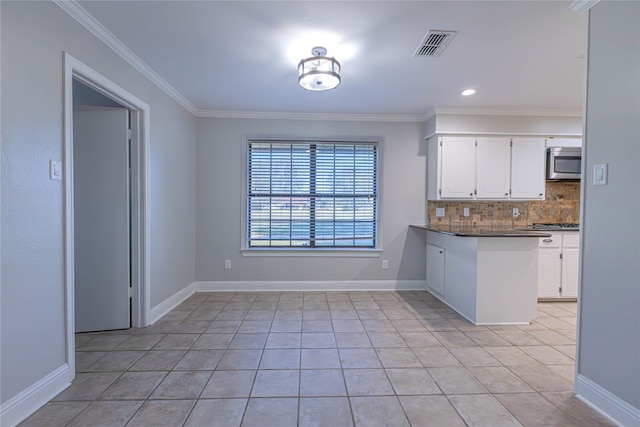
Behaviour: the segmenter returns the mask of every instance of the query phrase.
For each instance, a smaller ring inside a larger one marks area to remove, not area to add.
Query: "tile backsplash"
[[[428,201],[427,209],[428,221],[429,225],[459,225],[497,227],[525,227],[530,224],[537,223],[579,223],[580,189],[580,182],[564,181],[546,181],[546,200],[535,201]],[[436,208],[445,208],[445,217],[436,217]],[[514,219],[513,214],[513,208],[518,208],[519,216]],[[469,208],[469,217],[463,216],[464,208]]]

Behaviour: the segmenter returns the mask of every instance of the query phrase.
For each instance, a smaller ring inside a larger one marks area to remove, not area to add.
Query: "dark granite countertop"
[[[517,228],[491,228],[475,226],[450,226],[440,225],[436,226],[422,225],[410,225],[412,228],[435,232],[449,235],[465,237],[532,237],[536,238],[543,237],[549,237],[552,235],[549,232],[545,231]]]

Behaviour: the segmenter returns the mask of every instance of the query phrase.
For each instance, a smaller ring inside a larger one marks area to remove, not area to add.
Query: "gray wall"
[[[578,373],[634,407],[640,409],[640,171],[638,165],[640,161],[640,2],[601,2],[590,10],[586,128],[585,151],[585,172],[582,256],[582,285],[580,291]],[[605,186],[593,186],[593,164],[609,163],[609,184]]]
[[[1,210],[2,232],[1,265],[1,399],[3,404],[65,363],[63,182],[48,179],[49,159],[63,159],[63,50],[67,52],[151,105],[150,189],[151,231],[151,303],[152,307],[193,282],[195,271],[195,119],[148,80],[123,61],[52,2],[11,2],[1,1],[2,142],[1,153]]]
[[[292,280],[315,281],[384,280],[424,280],[425,245],[423,236],[407,227],[412,223],[423,223],[425,219],[425,142],[422,138],[423,125],[419,123],[328,122],[322,121],[224,119],[201,118],[197,120],[197,156],[196,213],[197,245],[196,276],[198,281],[263,281]],[[243,257],[240,251],[242,236],[242,207],[244,159],[243,154],[243,134],[282,135],[295,137],[364,136],[382,138],[380,162],[381,176],[379,187],[381,197],[380,214],[383,253],[380,258],[276,257]],[[381,259],[389,259],[389,270],[381,270]],[[224,270],[224,259],[231,259],[233,269]]]

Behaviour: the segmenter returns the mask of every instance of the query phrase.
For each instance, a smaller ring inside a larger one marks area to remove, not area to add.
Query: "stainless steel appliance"
[[[547,180],[580,180],[581,176],[581,148],[566,147],[547,148],[546,177]]]
[[[579,223],[535,223],[531,225],[531,229],[540,230],[556,230],[560,231],[567,230],[567,231],[574,230],[579,230]]]

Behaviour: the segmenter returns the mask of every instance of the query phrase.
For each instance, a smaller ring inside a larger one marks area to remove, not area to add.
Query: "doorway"
[[[75,372],[75,346],[76,314],[82,322],[88,317],[107,317],[107,326],[94,324],[77,330],[119,329],[125,327],[145,327],[150,317],[150,280],[149,215],[148,208],[149,106],[133,95],[65,52],[64,59],[65,91],[64,150],[63,176],[65,187],[65,240],[66,336],[67,362],[71,372]],[[98,316],[89,309],[92,299],[114,298],[119,306],[117,310],[106,309]],[[99,126],[117,130],[110,140],[118,149],[103,151],[106,143],[96,144],[97,139],[86,135],[101,136],[107,132]],[[97,237],[110,239],[111,249],[102,253],[90,242]],[[100,215],[106,210],[116,210],[119,214],[110,216],[118,224],[107,227]],[[116,282],[119,291],[106,297],[100,293]],[[74,110],[74,92],[85,94],[84,107],[76,101]],[[116,268],[99,270],[111,262],[105,256],[117,257]],[[76,286],[85,286],[90,281],[90,291]],[[87,263],[87,257],[93,257],[92,263]],[[110,233],[117,229],[117,238]]]
[[[130,138],[130,110],[74,79],[73,84],[73,137],[72,141],[74,188],[73,200],[74,208],[74,273],[75,333],[124,329],[131,327],[131,251],[130,154],[133,142]]]

